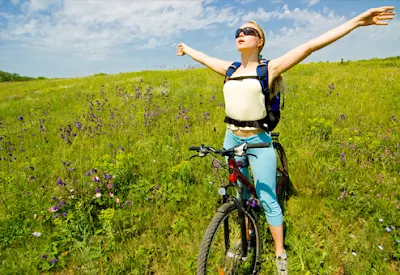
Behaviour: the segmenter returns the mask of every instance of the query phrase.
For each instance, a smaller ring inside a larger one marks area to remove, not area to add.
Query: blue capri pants
[[[267,148],[252,148],[246,152],[256,155],[257,159],[253,156],[243,157],[235,157],[236,161],[241,160],[245,167],[240,168],[240,170],[249,180],[250,178],[248,164],[250,165],[256,188],[256,192],[264,210],[268,224],[275,226],[279,226],[283,224],[283,218],[282,211],[277,199],[276,192],[276,153],[272,144],[272,138],[268,133],[264,131],[249,137],[240,137],[235,134],[227,128],[223,148],[228,149],[243,143],[243,142],[252,143],[270,142],[271,147]],[[249,199],[249,194],[246,188],[245,190],[244,197]]]

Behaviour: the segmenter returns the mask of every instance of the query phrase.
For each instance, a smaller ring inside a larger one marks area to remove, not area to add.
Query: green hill
[[[82,78],[0,83],[0,274],[7,274],[76,274],[195,274],[196,259],[204,231],[218,207],[218,188],[227,175],[211,168],[211,159],[190,159],[189,146],[204,144],[222,147],[225,132],[222,87],[223,79],[208,69],[147,71],[114,75],[102,75]],[[287,250],[292,274],[396,274],[400,269],[400,190],[399,177],[400,61],[399,57],[352,62],[300,64],[284,75],[290,91],[285,96],[285,107],[277,130],[288,157],[290,175],[300,194],[289,200],[285,218]],[[268,242],[261,274],[270,274],[275,270],[273,245]]]

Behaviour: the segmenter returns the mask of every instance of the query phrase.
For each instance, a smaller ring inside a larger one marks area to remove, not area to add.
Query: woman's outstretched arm
[[[272,60],[269,63],[270,74],[272,74],[272,79],[288,70],[300,62],[312,53],[330,44],[346,35],[358,27],[373,25],[385,25],[389,24],[380,20],[392,20],[396,12],[391,11],[395,8],[392,6],[384,6],[386,7],[374,8],[369,10],[361,14],[338,27],[333,29],[310,41],[303,44],[280,57]]]
[[[198,62],[208,67],[218,73],[222,75],[225,75],[225,73],[228,68],[233,62],[226,61],[211,57],[190,47],[183,43],[182,43],[178,45],[177,53],[178,57],[186,54],[188,55]]]

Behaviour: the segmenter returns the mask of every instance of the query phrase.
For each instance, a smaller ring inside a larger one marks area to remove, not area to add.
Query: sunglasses
[[[240,28],[236,31],[235,38],[238,38],[241,32],[245,35],[257,36],[257,37],[261,38],[261,37],[256,29],[255,29],[251,27],[246,27],[242,29]]]

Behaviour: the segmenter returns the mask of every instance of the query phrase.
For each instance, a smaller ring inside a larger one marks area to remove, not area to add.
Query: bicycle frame
[[[238,211],[241,233],[242,253],[241,257],[244,258],[247,256],[248,248],[247,238],[249,234],[246,226],[246,222],[244,213],[245,209],[245,201],[243,197],[243,188],[246,187],[250,194],[257,197],[256,190],[255,186],[251,183],[249,179],[240,171],[235,158],[232,156],[228,158],[229,176],[229,184],[221,187],[225,189],[232,186],[238,190],[239,195],[239,199],[226,195],[226,191],[223,197],[223,203],[227,202],[229,198],[234,201],[237,207]],[[229,225],[227,220],[224,220],[224,226],[225,248],[227,252],[229,248]],[[237,183],[238,180],[241,184],[239,186]]]

